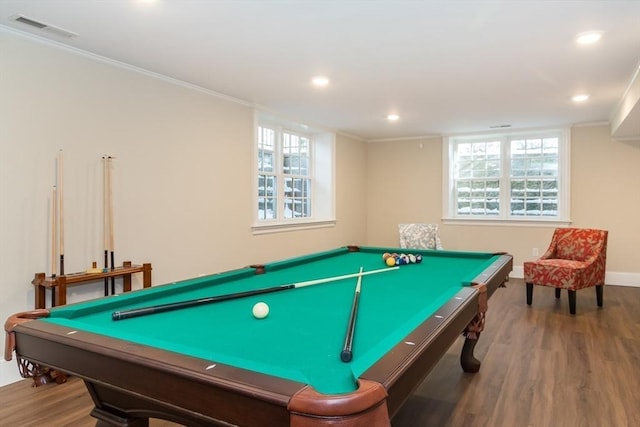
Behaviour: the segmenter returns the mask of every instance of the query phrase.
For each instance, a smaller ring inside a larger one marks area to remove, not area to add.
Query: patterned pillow
[[[399,224],[400,248],[427,249],[443,249],[440,239],[438,229],[438,225],[434,224]]]

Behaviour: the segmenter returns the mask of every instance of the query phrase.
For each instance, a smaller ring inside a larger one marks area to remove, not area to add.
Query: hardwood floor
[[[461,371],[458,360],[462,339],[457,341],[392,420],[394,427],[477,427],[619,427],[640,425],[640,407],[637,396],[640,389],[640,288],[605,286],[604,308],[598,310],[593,288],[577,292],[577,316],[569,315],[567,296],[564,292],[560,300],[556,300],[552,289],[535,287],[532,307],[525,306],[525,286],[521,280],[512,280],[505,289],[499,289],[490,300],[486,328],[476,348],[476,356],[484,362],[478,374],[466,374]],[[0,388],[0,425],[27,427],[32,426],[94,426],[96,421],[88,415],[93,406],[82,382],[74,377],[67,384],[31,388],[29,379]],[[176,425],[160,420],[151,420],[152,427],[167,427]]]

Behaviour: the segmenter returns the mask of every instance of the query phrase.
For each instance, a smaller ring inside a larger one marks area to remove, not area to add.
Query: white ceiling
[[[157,0],[153,5],[137,0],[0,0],[0,25],[42,37],[264,107],[292,119],[341,131],[370,140],[487,131],[493,126],[508,125],[515,129],[611,121],[629,90],[640,63],[640,1],[536,1],[282,0]],[[77,38],[67,38],[20,23],[10,18],[19,14],[78,34]],[[594,46],[579,46],[574,42],[575,34],[589,30],[605,31],[602,40]],[[309,84],[312,75],[324,74],[332,80],[328,88],[318,89]],[[634,120],[625,120],[625,127],[640,128],[640,103],[633,102]],[[585,104],[573,105],[570,96],[584,91],[592,96]],[[399,122],[389,123],[384,117],[393,111],[401,116]]]

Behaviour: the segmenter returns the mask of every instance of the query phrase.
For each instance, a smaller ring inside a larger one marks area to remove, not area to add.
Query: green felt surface
[[[250,268],[194,279],[69,306],[55,307],[45,321],[184,354],[309,384],[322,393],[346,393],[356,389],[356,379],[382,356],[498,258],[492,254],[444,251],[411,251],[423,255],[423,263],[402,266],[398,269],[363,277],[354,345],[354,359],[348,363],[341,362],[340,357],[357,279],[353,278],[319,285],[118,321],[111,320],[112,311],[156,305],[353,273],[357,273],[362,266],[366,271],[384,268],[382,253],[391,249],[362,247],[360,252],[349,252],[344,248],[269,264],[265,274],[256,275]],[[271,310],[267,318],[258,321],[252,315],[252,306],[259,301],[267,302]]]

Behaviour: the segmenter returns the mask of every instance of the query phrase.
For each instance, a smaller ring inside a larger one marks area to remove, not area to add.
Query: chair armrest
[[[552,246],[551,246],[542,254],[538,260],[549,259],[553,259],[557,258],[556,254],[555,245],[554,245]]]

